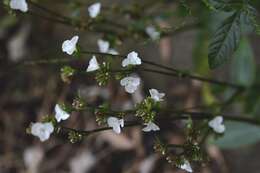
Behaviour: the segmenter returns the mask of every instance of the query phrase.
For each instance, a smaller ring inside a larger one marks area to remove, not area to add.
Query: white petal
[[[88,11],[91,18],[94,18],[98,16],[100,12],[101,8],[101,3],[95,3],[93,4],[88,7]]]
[[[114,117],[110,117],[107,119],[107,123],[109,127],[112,127],[113,131],[118,134],[121,133],[121,127],[125,126],[124,125],[124,123],[123,119],[121,119],[119,120],[118,118]]]
[[[110,49],[109,48],[108,53],[114,55],[118,55],[119,53],[114,49]]]
[[[70,113],[69,115],[66,111],[62,110],[62,108],[57,104],[56,103],[55,110],[55,117],[58,122],[62,121],[60,120],[65,120],[69,118],[70,117]]]
[[[28,10],[28,5],[26,1],[27,0],[11,0],[9,6],[10,4],[10,8],[12,9],[19,10],[23,12],[27,12]]]
[[[101,39],[99,39],[98,42],[99,51],[103,53],[107,53],[109,49],[109,42]]]
[[[120,119],[119,122],[120,126],[123,127],[124,127],[124,119]]]
[[[160,38],[160,32],[157,31],[155,27],[151,26],[147,26],[149,27],[146,27],[146,32],[150,37],[152,40],[156,40]]]
[[[225,129],[225,126],[222,124],[220,125],[219,126],[214,128],[214,132],[215,131],[218,133],[224,133]]]
[[[218,116],[216,117],[210,121],[208,123],[209,127],[210,127],[217,133],[223,133],[225,131],[225,127],[223,123],[223,118],[222,116]]]
[[[135,92],[137,90],[137,86],[133,85],[126,85],[125,87],[125,91],[131,94]]]
[[[159,131],[160,130],[159,126],[158,126],[154,123],[152,122],[148,122],[150,123],[144,124],[147,126],[142,129],[144,132],[156,131]]]
[[[97,61],[95,56],[93,56],[91,60],[90,59],[89,64],[86,71],[89,72],[95,71],[99,69],[100,67]]]
[[[141,65],[141,60],[138,56],[138,55],[139,54],[134,51],[130,52],[127,56],[127,58],[125,58],[122,62],[122,66],[125,67],[129,65]]]
[[[154,89],[150,89],[149,92],[151,96],[152,99],[158,102],[159,101],[163,101],[163,99],[162,99],[165,95],[165,93],[159,93],[158,90]]]
[[[49,139],[50,135],[54,130],[54,128],[52,124],[53,123],[42,123],[36,122],[38,123],[33,123],[31,127],[31,134],[35,136],[39,137],[39,138],[42,142],[48,139]]]
[[[140,78],[136,77],[127,77],[123,78],[120,82],[120,85],[125,87],[126,92],[130,93],[134,93],[137,89],[140,84]]]
[[[78,41],[79,37],[78,36],[74,36],[71,40],[65,40],[62,45],[62,51],[68,53],[66,54],[72,55],[76,50],[76,45]]]
[[[188,172],[193,172],[193,171],[189,162],[190,161],[188,161],[186,159],[184,164],[180,166],[180,168],[187,171]]]

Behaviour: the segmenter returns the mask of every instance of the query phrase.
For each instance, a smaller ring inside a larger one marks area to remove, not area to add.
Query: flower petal
[[[95,71],[99,69],[100,67],[95,56],[93,56],[91,60],[90,59],[89,64],[86,71],[89,72]]]

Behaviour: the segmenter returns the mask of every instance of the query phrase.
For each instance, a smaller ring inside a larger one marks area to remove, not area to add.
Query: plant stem
[[[207,120],[213,118],[213,116],[214,114],[202,112],[181,112],[182,114],[186,114],[187,115],[174,116],[157,118],[156,120],[158,124],[162,123],[163,122],[170,122],[175,121],[188,119],[190,118],[194,120]],[[254,119],[240,116],[228,115],[222,115],[224,119],[224,120],[228,120],[233,121],[247,123],[255,125],[260,126],[260,121],[258,121]],[[83,135],[89,135],[98,132],[100,132],[113,129],[110,127],[106,127],[98,128],[91,130],[86,131],[82,130],[78,130],[71,128],[62,126],[58,126],[62,129],[69,131],[74,131],[82,134]],[[136,126],[140,126],[143,124],[139,121],[128,121],[124,123],[127,124],[123,127],[131,127]],[[180,112],[178,112],[179,115]]]

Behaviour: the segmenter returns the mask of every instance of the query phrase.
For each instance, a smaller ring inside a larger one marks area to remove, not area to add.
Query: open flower
[[[159,93],[158,90],[154,89],[150,89],[149,92],[151,96],[152,99],[157,102],[162,101],[164,100],[162,99],[165,95],[165,93]]]
[[[107,119],[107,123],[109,127],[113,127],[112,128],[115,133],[120,134],[121,132],[121,128],[125,127],[124,126],[124,121],[123,119],[119,119],[115,117],[110,117]]]
[[[60,120],[65,120],[69,118],[70,116],[70,114],[63,110],[60,106],[61,105],[56,104],[55,109],[55,117],[58,122],[62,121]]]
[[[28,5],[26,1],[27,0],[11,0],[9,6],[10,4],[10,8],[15,10],[19,10],[23,12],[27,12],[28,10]]]
[[[141,60],[138,56],[138,55],[139,54],[134,51],[130,52],[127,56],[127,58],[125,58],[122,62],[122,66],[125,67],[129,65],[141,65]]]
[[[130,93],[134,93],[137,89],[140,84],[140,78],[136,77],[127,77],[123,78],[120,82],[121,86],[124,86],[126,91],[126,92]]]
[[[53,134],[54,128],[52,124],[53,123],[44,123],[36,122],[38,123],[33,123],[31,127],[31,134],[37,137],[39,137],[40,141],[46,141],[50,136],[52,132]]]
[[[149,36],[152,40],[156,40],[160,38],[160,32],[158,32],[154,26],[148,26],[148,28],[147,26],[145,30],[147,34],[148,36],[149,34]]]
[[[155,123],[151,122],[148,122],[150,123],[145,123],[146,127],[145,126],[142,130],[145,132],[155,131],[159,131],[160,130],[159,125],[158,127]]]
[[[100,67],[95,56],[93,56],[89,62],[89,64],[86,71],[89,72],[95,71],[99,69]]]
[[[72,55],[76,50],[76,45],[78,41],[79,37],[78,36],[74,36],[71,40],[65,40],[62,45],[62,51],[68,53],[66,54]]]
[[[101,3],[95,3],[91,5],[88,7],[89,16],[92,18],[96,18],[99,14],[101,9]]]
[[[188,160],[185,160],[183,166],[182,164],[179,168],[184,170],[188,172],[193,172],[193,171],[190,164]]]
[[[107,53],[109,49],[109,45],[110,46],[108,41],[107,41],[100,39],[96,42],[98,43],[99,51],[103,53]]]
[[[217,133],[223,133],[225,131],[225,127],[223,123],[223,117],[221,116],[216,116],[215,118],[208,122],[209,127],[210,127]]]

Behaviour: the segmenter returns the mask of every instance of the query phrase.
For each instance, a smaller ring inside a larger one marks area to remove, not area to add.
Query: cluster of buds
[[[65,67],[61,68],[61,72],[60,76],[61,74],[61,78],[64,83],[69,83],[67,84],[71,83],[71,80],[75,73],[75,69],[71,68],[73,67],[67,66],[63,66]]]
[[[142,101],[142,102],[137,104],[136,107],[136,116],[141,118],[145,123],[150,123],[148,122],[154,121],[154,119],[156,115],[156,111],[155,111],[158,107],[159,106],[157,102],[154,101],[151,97],[147,97],[147,98]]]
[[[111,79],[110,64],[111,63],[104,62],[100,65],[100,69],[96,72],[96,74],[95,78],[98,83],[99,86],[103,86],[107,85],[110,79]]]

